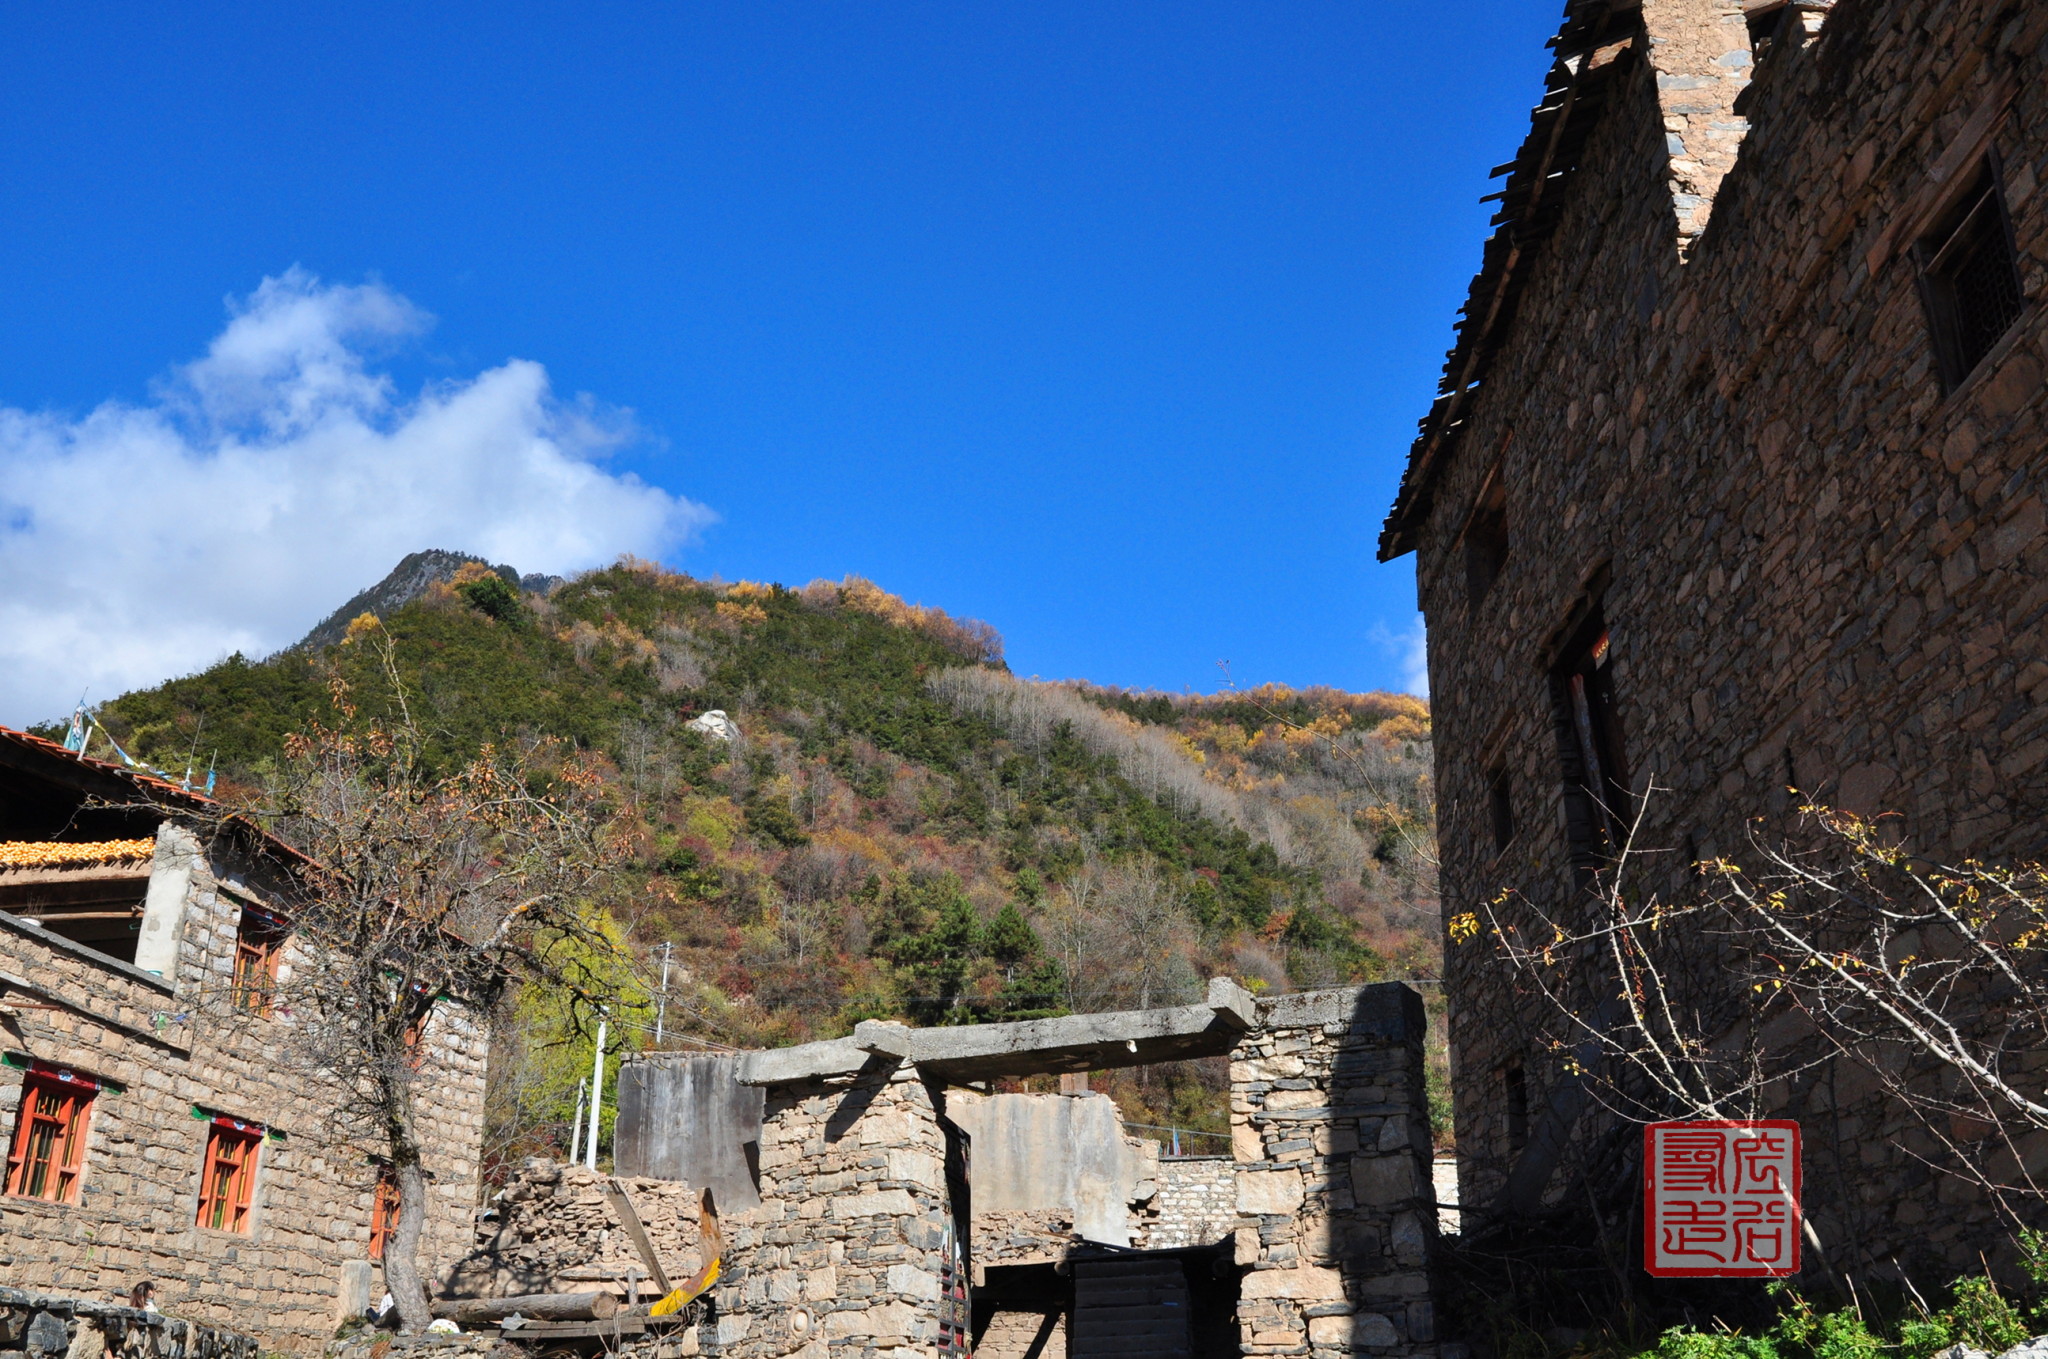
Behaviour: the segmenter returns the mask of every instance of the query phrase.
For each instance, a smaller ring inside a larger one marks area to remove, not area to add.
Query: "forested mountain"
[[[845,1033],[860,1018],[895,1015],[931,1025],[1190,1000],[1207,975],[1228,973],[1261,990],[1437,973],[1427,707],[1410,696],[1273,688],[1186,697],[1015,679],[993,629],[899,600],[860,578],[799,588],[698,580],[630,560],[530,594],[481,564],[423,581],[383,619],[417,715],[449,759],[489,742],[556,735],[603,756],[637,850],[603,903],[642,965],[668,1043],[777,1044]],[[391,701],[370,649],[341,641],[218,666],[108,703],[99,718],[131,753],[168,768],[217,757],[225,793],[255,794],[290,732],[330,717],[329,680],[341,676],[367,711]],[[546,1016],[526,1015],[498,1086],[500,1135],[542,1141],[565,1115],[581,1053],[545,1045]],[[1215,1074],[1192,1070],[1115,1078],[1112,1088],[1141,1121],[1221,1128]],[[730,743],[686,725],[713,708],[729,714],[740,735]],[[624,1026],[629,1046],[651,1043],[651,1014]]]

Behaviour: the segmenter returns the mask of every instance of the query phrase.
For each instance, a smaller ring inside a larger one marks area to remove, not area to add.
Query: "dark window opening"
[[[1620,851],[1633,812],[1611,662],[1611,639],[1602,608],[1595,606],[1573,635],[1551,677],[1565,776],[1568,826],[1576,863],[1582,870]]]
[[[1765,5],[1744,7],[1753,59],[1760,63],[1767,54],[1771,45],[1780,33],[1791,6],[1783,0],[1773,4],[1766,0]]]
[[[1504,851],[1514,838],[1515,828],[1510,775],[1505,765],[1495,767],[1488,775],[1488,800],[1491,826],[1496,852]]]
[[[1507,558],[1509,542],[1505,489],[1497,471],[1490,479],[1478,499],[1465,529],[1464,542],[1469,602],[1475,608],[1485,596],[1499,576]]]
[[[134,962],[148,885],[150,841],[138,839],[101,842],[12,842],[0,847],[0,909],[118,961]]]
[[[1506,1103],[1506,1127],[1509,1150],[1511,1154],[1520,1152],[1526,1145],[1528,1137],[1529,1107],[1527,1083],[1524,1071],[1520,1066],[1509,1066],[1504,1071]]]
[[[1914,247],[1919,287],[1945,392],[1961,385],[2021,314],[2024,301],[2012,232],[1995,157],[1987,157],[1961,199],[1933,231],[1920,239]]]

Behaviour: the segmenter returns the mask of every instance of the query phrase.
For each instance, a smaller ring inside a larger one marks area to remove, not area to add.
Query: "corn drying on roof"
[[[153,837],[90,842],[40,842],[0,841],[0,868],[34,868],[91,865],[146,860],[152,857],[155,845]]]

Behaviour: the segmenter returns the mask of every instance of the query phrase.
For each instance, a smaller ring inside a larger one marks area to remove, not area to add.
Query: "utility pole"
[[[607,1034],[607,1020],[600,1016],[591,1082],[590,1116],[585,1164],[592,1171],[596,1170],[604,1065],[605,1045]]]
[[[581,1137],[585,1099],[586,1078],[579,1078],[576,1094],[575,1111],[571,1137],[568,1144],[569,1160],[573,1163],[581,1144]]]
[[[665,942],[662,947],[663,957],[662,971],[658,1003],[655,1042],[657,1047],[662,1043],[672,947],[672,942]]]

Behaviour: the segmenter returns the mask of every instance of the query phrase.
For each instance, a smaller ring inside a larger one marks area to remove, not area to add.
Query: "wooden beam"
[[[605,1183],[604,1191],[634,1244],[657,1287],[659,1295],[664,1296],[673,1291],[667,1276],[653,1248],[628,1192],[618,1178],[610,1176]]]

